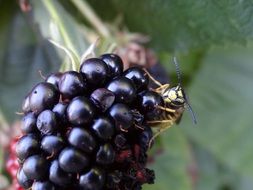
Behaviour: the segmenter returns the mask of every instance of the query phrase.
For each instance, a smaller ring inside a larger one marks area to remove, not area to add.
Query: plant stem
[[[50,14],[53,19],[58,26],[61,34],[67,48],[68,47],[70,49],[77,55],[77,53],[75,47],[70,38],[68,33],[65,29],[64,25],[62,24],[63,22],[60,16],[58,13],[57,9],[54,4],[52,0],[44,0],[41,2],[43,2]]]
[[[72,61],[72,66],[75,71],[78,67],[79,61],[79,57],[76,50],[75,46],[72,41],[65,27],[64,26],[63,22],[59,14],[58,13],[56,6],[54,5],[54,1],[50,0],[44,0],[42,1],[49,12],[52,18],[55,22],[59,28],[59,30],[65,44],[63,45],[65,46],[70,50],[72,55],[72,59],[74,59],[74,65]]]
[[[108,29],[96,14],[89,4],[84,0],[72,0],[73,3],[80,12],[90,23],[104,38],[109,38],[110,36],[110,31]]]

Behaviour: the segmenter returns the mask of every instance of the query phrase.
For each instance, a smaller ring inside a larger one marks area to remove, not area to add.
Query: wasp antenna
[[[197,123],[196,115],[191,106],[189,102],[189,99],[186,93],[184,91],[185,98],[185,102],[187,106],[187,108],[190,113],[194,124],[198,124]]]
[[[197,121],[195,113],[192,108],[190,104],[187,102],[186,103],[188,110],[191,114],[192,119],[194,124],[197,124]]]
[[[177,63],[177,59],[174,55],[173,60],[173,62],[176,67],[176,72],[178,80],[179,85],[181,85],[181,73],[178,62]]]

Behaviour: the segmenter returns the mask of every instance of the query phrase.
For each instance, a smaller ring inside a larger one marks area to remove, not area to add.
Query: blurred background
[[[0,0],[0,141],[1,145],[0,154],[0,189],[6,189],[10,182],[4,168],[9,141],[17,130],[20,116],[15,113],[21,110],[22,99],[33,85],[42,80],[38,72],[40,70],[45,75],[59,70],[61,65],[65,65],[70,61],[63,52],[52,45],[47,39],[51,39],[68,48],[80,56],[90,44],[100,37],[98,53],[105,52],[116,47],[126,62],[130,64],[134,62],[150,68],[159,64],[164,67],[172,84],[177,84],[175,67],[172,63],[172,56],[176,55],[180,63],[184,86],[190,99],[191,104],[197,116],[198,124],[194,125],[188,112],[186,111],[180,124],[170,129],[160,137],[154,148],[150,152],[151,157],[150,166],[156,170],[156,184],[145,186],[144,190],[163,190],[167,189],[180,190],[253,190],[253,119],[252,115],[253,95],[253,2],[249,0],[196,0],[192,1],[184,0],[109,0],[105,1],[93,0],[29,0],[14,1]],[[154,71],[154,75],[161,75]]]

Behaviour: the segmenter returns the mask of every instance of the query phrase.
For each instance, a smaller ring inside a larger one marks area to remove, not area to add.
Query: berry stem
[[[63,50],[64,50],[64,51],[70,59],[71,60],[72,70],[74,71],[78,71],[78,70],[80,66],[79,62],[80,64],[80,62],[79,58],[76,56],[74,52],[67,48],[63,46],[52,40],[48,40],[57,47]],[[65,71],[67,70],[63,70],[61,71]],[[63,65],[64,67],[64,64]]]

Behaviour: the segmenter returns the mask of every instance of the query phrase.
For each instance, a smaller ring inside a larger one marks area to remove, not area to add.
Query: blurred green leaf
[[[236,171],[232,170],[225,165],[221,163],[209,152],[200,145],[193,144],[193,149],[196,165],[197,163],[196,172],[196,178],[195,189],[198,190],[215,190],[213,189],[220,190],[248,190],[252,189],[253,181],[251,180],[253,179],[248,176],[242,175],[237,173]]]
[[[189,172],[188,174],[188,167],[191,161],[191,154],[188,145],[188,143],[185,137],[182,133],[180,129],[175,127],[171,129],[166,133],[162,134],[163,152],[159,155],[155,155],[154,159],[154,164],[149,166],[155,170],[156,178],[154,185],[146,185],[144,189],[147,190],[155,189],[158,190],[164,190],[165,188],[169,189],[178,190],[192,190],[191,177]]]
[[[53,1],[49,0],[41,1],[34,0],[32,1],[35,23],[37,22],[44,38],[51,39],[68,48],[74,52],[80,57],[87,48],[89,44],[83,35],[79,26],[75,20],[69,15],[67,11],[65,11],[61,4],[59,4],[57,0]]]
[[[8,120],[12,120],[16,116],[14,112],[20,111],[21,103],[30,86],[40,80],[38,70],[42,70],[44,73],[48,73],[49,71],[58,67],[59,65],[58,57],[55,53],[48,41],[40,40],[38,44],[34,32],[23,15],[19,12],[16,4],[10,4],[7,2],[1,7],[5,10],[0,12],[6,14],[1,23],[1,35],[0,45],[2,54],[0,56],[0,106]],[[4,6],[8,4],[8,8]]]
[[[144,33],[150,35],[154,46],[163,50],[177,51],[188,50],[191,48],[201,47],[212,44],[221,44],[227,41],[244,42],[248,37],[252,37],[253,25],[252,26],[253,18],[252,12],[253,10],[252,1],[224,0],[215,0],[211,1],[207,0],[197,0],[193,1],[183,0],[144,0],[132,1],[112,0],[103,2],[98,0],[88,0],[102,17],[102,18],[110,20],[114,19],[118,16],[123,16],[125,23],[131,31]]]
[[[212,48],[204,59],[203,65],[194,79],[189,94],[191,98],[192,105],[198,117],[198,125],[194,128],[188,114],[187,118],[182,119],[182,125],[189,138],[209,152],[225,167],[229,168],[240,176],[244,176],[253,177],[253,165],[252,161],[253,154],[252,150],[253,146],[252,142],[253,130],[252,126],[253,120],[251,108],[253,105],[252,99],[253,95],[252,80],[253,82],[252,45],[246,48],[229,46],[226,48]]]

